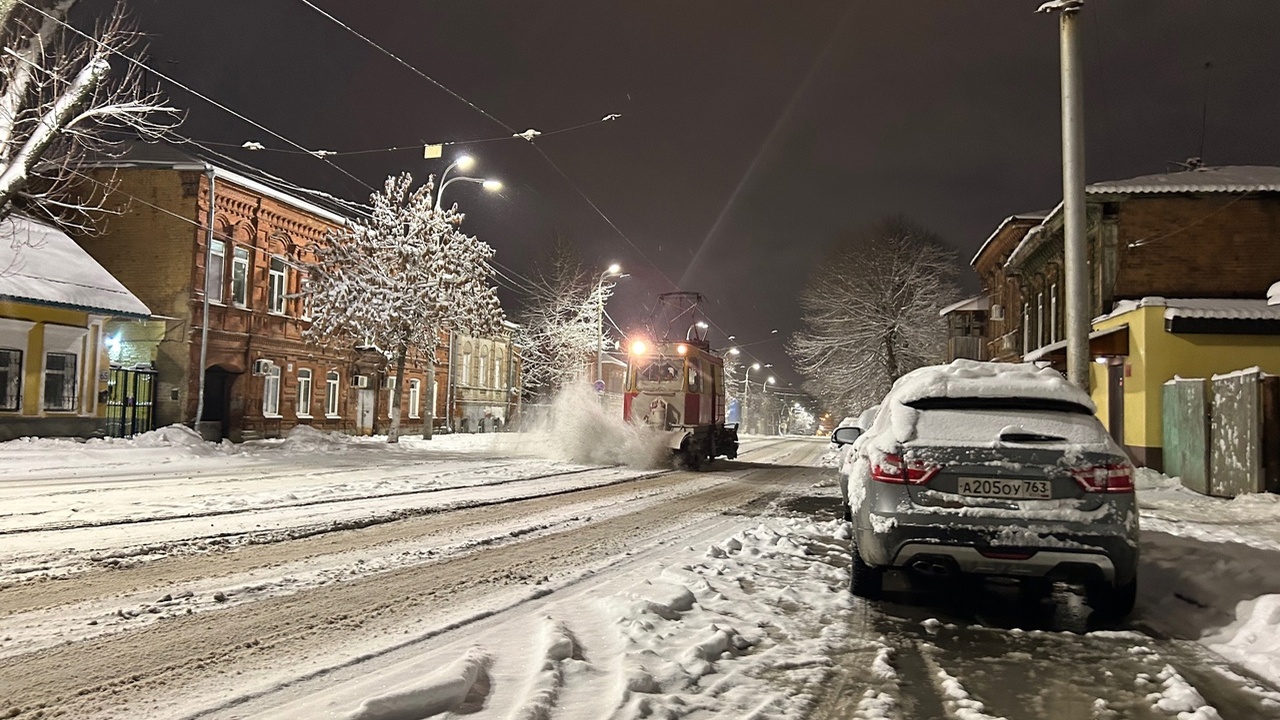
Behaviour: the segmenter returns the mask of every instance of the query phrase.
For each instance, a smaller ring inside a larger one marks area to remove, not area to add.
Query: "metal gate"
[[[111,437],[127,437],[155,429],[154,409],[156,385],[156,371],[148,369],[130,369],[114,366],[109,371],[106,432]]]

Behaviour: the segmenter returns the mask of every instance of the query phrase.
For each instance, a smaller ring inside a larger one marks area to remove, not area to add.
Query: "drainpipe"
[[[454,355],[455,351],[455,330],[449,329],[449,338],[448,363],[446,375],[446,388],[445,427],[452,432],[457,431],[453,424],[453,416],[455,359]]]
[[[212,255],[211,251],[214,238],[215,200],[215,169],[210,165],[205,165],[208,184],[208,204],[206,226],[206,245],[202,315],[201,339],[198,371],[199,377],[197,407],[193,427],[199,431],[198,424],[203,416],[206,386],[206,376],[205,367],[207,360],[207,348],[209,329],[210,302],[208,292],[209,272]]]

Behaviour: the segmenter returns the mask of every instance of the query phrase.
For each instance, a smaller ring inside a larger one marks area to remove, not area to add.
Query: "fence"
[[[156,371],[149,369],[127,368],[112,366],[108,380],[106,432],[111,437],[126,437],[153,430],[155,426],[154,408],[156,385]]]
[[[1280,492],[1280,377],[1269,376],[1255,369],[1213,377],[1212,381],[1176,378],[1165,384],[1163,395],[1165,469],[1168,474],[1179,476],[1188,488],[1213,496],[1232,497],[1243,493]]]

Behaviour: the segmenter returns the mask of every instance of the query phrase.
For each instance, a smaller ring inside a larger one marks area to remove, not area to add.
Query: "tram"
[[[737,424],[726,425],[726,402],[723,358],[713,352],[705,338],[692,327],[685,339],[653,341],[645,339],[634,339],[630,342],[623,411],[625,420],[649,427],[663,435],[678,466],[700,471],[717,457],[736,458],[738,447]]]

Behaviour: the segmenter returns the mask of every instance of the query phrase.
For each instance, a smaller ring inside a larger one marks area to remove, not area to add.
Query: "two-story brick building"
[[[239,439],[277,436],[298,424],[353,433],[383,432],[388,424],[390,390],[385,359],[375,351],[319,344],[303,337],[310,318],[301,290],[311,245],[346,222],[343,214],[161,144],[135,144],[122,157],[93,161],[84,170],[121,214],[108,219],[100,234],[79,239],[79,244],[149,306],[158,318],[146,323],[123,323],[109,329],[120,336],[122,353],[153,362],[158,370],[157,423],[201,423],[206,434]],[[428,396],[427,367],[421,355],[411,352],[406,369],[406,411],[401,423],[406,432],[420,431],[429,409],[421,404]],[[448,373],[447,337],[435,349],[435,383],[444,388]],[[443,392],[436,392],[433,415],[442,427],[447,416]]]

